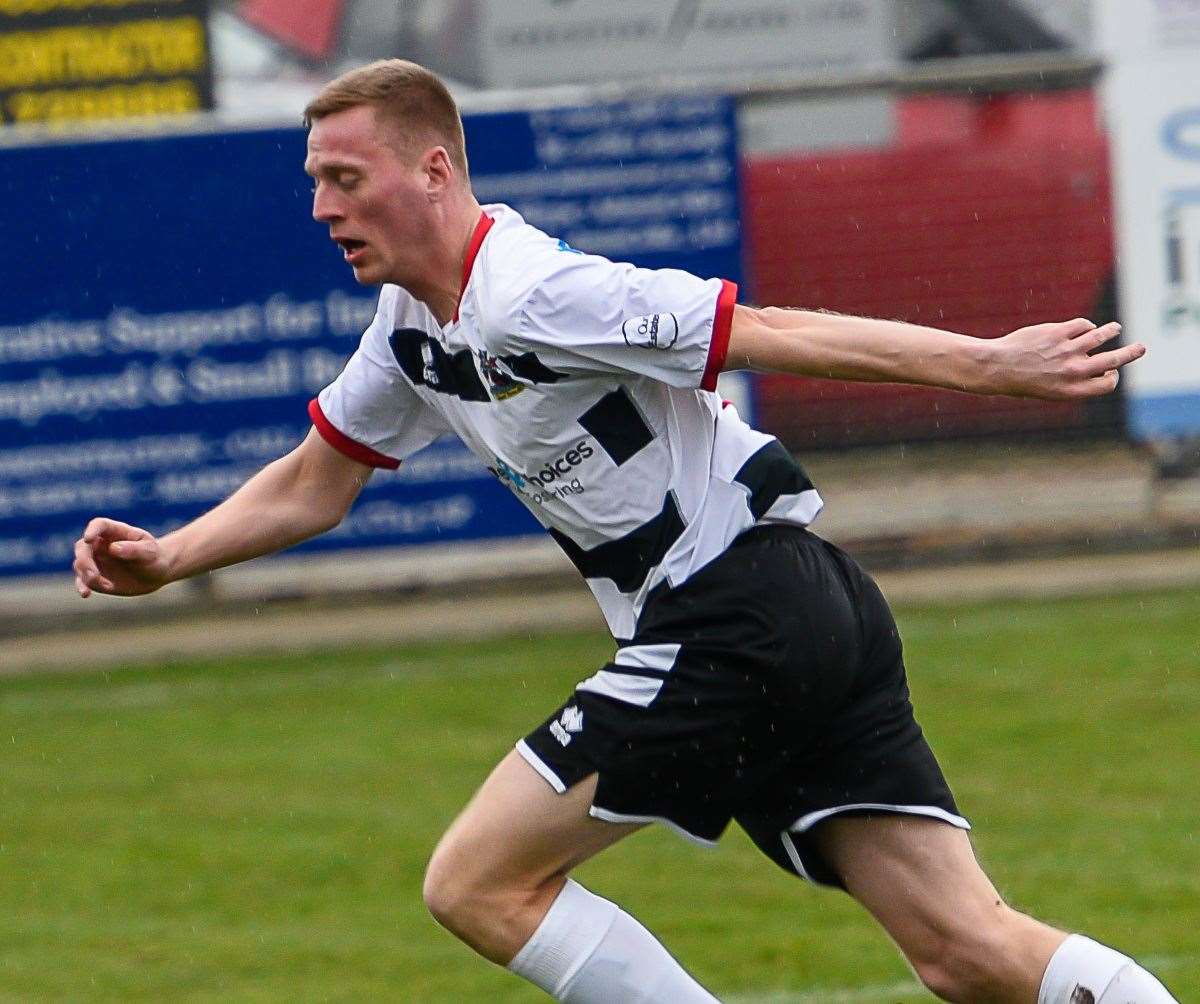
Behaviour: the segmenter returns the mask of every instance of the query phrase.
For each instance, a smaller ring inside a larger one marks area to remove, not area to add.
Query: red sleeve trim
[[[481,213],[471,237],[465,257],[464,262],[459,297],[459,304],[464,293],[472,271],[474,263],[485,237],[495,222],[493,218]],[[459,305],[456,306],[452,321],[457,322],[459,318]]]
[[[308,412],[314,426],[325,441],[340,452],[354,460],[372,467],[396,470],[401,462],[378,452],[348,437],[330,423],[321,408],[318,399],[313,398],[308,405]]]
[[[737,297],[737,285],[727,280],[722,280],[722,287],[717,299],[711,338],[707,360],[701,383],[701,389],[715,391],[717,379],[725,364],[731,331],[733,312]]]

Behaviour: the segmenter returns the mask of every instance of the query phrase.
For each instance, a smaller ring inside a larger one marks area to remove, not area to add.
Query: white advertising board
[[[1114,164],[1119,290],[1126,339],[1144,341],[1150,352],[1125,374],[1130,428],[1135,437],[1152,442],[1200,437],[1200,0],[1099,0],[1099,39],[1109,65],[1103,86]]]
[[[473,46],[476,83],[490,87],[517,87],[723,72],[835,70],[889,64],[896,59],[895,4],[883,0],[574,0],[475,0],[474,17],[463,21],[478,33]]]

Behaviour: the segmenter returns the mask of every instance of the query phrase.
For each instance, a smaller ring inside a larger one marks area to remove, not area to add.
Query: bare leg
[[[557,794],[516,752],[507,754],[439,842],[428,868],[423,896],[431,912],[439,922],[488,959],[504,966],[528,942],[564,885],[567,873],[590,857],[638,829],[643,824],[613,824],[588,816],[596,783],[594,775],[562,794]]]
[[[425,899],[436,919],[480,953],[568,1004],[656,1003],[716,1004],[716,999],[691,977],[647,929],[616,905],[593,894],[566,877],[570,869],[639,828],[639,824],[615,824],[591,818],[588,813],[596,784],[594,776],[559,795],[515,752],[504,759],[444,837],[433,855],[426,878]]]
[[[849,892],[875,917],[897,943],[925,985],[936,995],[953,1002],[1006,1002],[1035,1004],[1048,962],[1066,935],[1008,907],[977,863],[966,832],[940,821],[916,816],[880,815],[834,817],[822,823],[813,834],[826,860],[839,872]]]

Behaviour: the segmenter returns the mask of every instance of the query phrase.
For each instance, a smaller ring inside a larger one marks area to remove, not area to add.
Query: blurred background
[[[9,289],[0,313],[0,605],[27,627],[35,595],[50,618],[82,615],[60,586],[78,528],[98,510],[162,531],[204,510],[305,434],[304,402],[336,373],[371,313],[371,292],[357,288],[308,217],[298,110],[334,74],[373,58],[402,54],[443,73],[465,110],[473,179],[483,201],[504,201],[575,247],[651,266],[671,265],[738,280],[743,301],[892,317],[992,337],[1028,323],[1084,315],[1099,323],[1115,318],[1152,349],[1112,396],[1086,403],[1052,403],[782,377],[730,377],[723,388],[755,421],[805,457],[831,500],[822,527],[879,568],[960,557],[1038,557],[1076,549],[1127,551],[1195,546],[1200,460],[1200,115],[1188,85],[1200,24],[1195,3],[1139,4],[949,0],[676,1],[448,0],[15,0],[1,8],[0,145],[9,240],[2,256]],[[191,589],[202,598],[418,586],[432,577],[489,581],[566,567],[519,506],[457,444],[441,444],[394,476],[378,475],[351,519],[333,535],[305,547],[304,585],[264,564],[207,578]]]
[[[1034,322],[1085,315],[1151,347],[1111,397],[1085,403],[1046,403],[897,386],[726,374],[721,392],[799,455],[827,502],[816,528],[875,571],[917,642],[978,621],[972,639],[1009,647],[985,669],[1024,662],[1070,629],[1083,637],[1030,683],[1031,704],[1005,719],[1016,732],[1043,713],[1037,693],[1107,659],[1130,686],[1132,752],[1086,732],[1090,711],[1045,726],[1078,745],[1040,749],[1034,760],[1079,761],[1078,786],[1101,783],[1096,756],[1150,757],[1154,727],[1194,779],[1194,726],[1170,734],[1171,713],[1195,715],[1200,694],[1200,254],[1200,0],[0,0],[0,276],[0,735],[12,734],[9,857],[19,897],[89,872],[91,847],[127,863],[103,881],[138,882],[149,853],[191,864],[159,881],[180,890],[209,867],[241,876],[266,836],[213,862],[154,845],[149,825],[181,806],[121,759],[93,779],[94,752],[110,748],[169,762],[182,735],[206,763],[244,707],[312,698],[295,726],[263,717],[300,747],[325,748],[308,728],[343,706],[330,689],[392,686],[396,652],[480,636],[479,651],[419,649],[453,675],[524,638],[516,664],[564,658],[531,722],[604,651],[598,612],[572,567],[506,490],[456,442],[442,442],[373,481],[341,528],[286,555],[211,574],[135,602],[74,596],[69,571],[73,542],[90,516],[107,514],[163,533],[205,511],[307,433],[306,401],[338,373],[375,309],[310,215],[300,109],[336,73],[379,57],[404,56],[442,73],[464,110],[473,182],[482,201],[505,202],[581,251],[737,280],[743,301],[898,318],[990,338]],[[166,986],[237,999],[273,999],[295,984],[283,925],[266,934],[280,971],[255,998],[254,963],[238,955],[215,984],[183,946],[158,960],[138,925],[155,916],[159,935],[191,910],[220,928],[227,906],[182,896],[174,914],[149,890],[113,944],[66,932],[106,897],[82,878],[46,911],[0,922],[0,999],[8,973],[18,999],[89,996],[34,949],[49,929],[102,973],[94,997],[161,999]],[[284,765],[213,759],[212,818],[187,817],[208,836],[253,817]],[[762,985],[859,987],[853,1000],[921,999],[902,973],[870,978],[835,956],[824,971],[793,970]],[[78,812],[116,812],[134,836],[83,836],[49,866],[37,819],[54,791],[65,829]],[[1176,879],[1129,874],[1182,939],[1197,927],[1198,867],[1181,861]],[[1017,835],[1056,807],[1005,817],[1010,762],[992,780],[964,750],[966,784]],[[946,705],[933,705],[934,724],[959,722],[1012,696],[955,684],[956,654],[946,653]],[[1172,831],[1195,852],[1195,827],[1161,789],[1135,820],[1150,844]],[[455,984],[449,975],[399,1000],[509,999],[506,982]],[[458,708],[420,718],[415,756],[441,747],[473,712]],[[333,977],[313,999],[394,998],[395,977],[354,986]],[[332,799],[362,783],[362,834],[381,824],[367,777],[327,779]],[[264,791],[221,816],[216,806],[252,774]],[[1195,948],[1161,956],[1200,990]],[[204,705],[211,730],[169,716],[180,703]],[[446,947],[415,933],[419,970]],[[328,846],[316,842],[310,866],[331,882]],[[357,736],[386,734],[380,719],[354,719]],[[996,855],[1028,858],[1015,835]],[[394,750],[359,765],[375,778]],[[480,778],[487,757],[464,772],[463,791]],[[754,973],[725,975],[733,990],[753,984]],[[1129,862],[1152,853],[1128,836]],[[138,958],[158,982],[133,980]],[[293,805],[278,832],[299,831]]]

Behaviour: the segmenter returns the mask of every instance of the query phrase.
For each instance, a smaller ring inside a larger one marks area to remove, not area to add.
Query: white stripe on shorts
[[[664,825],[686,839],[703,847],[712,848],[717,847],[717,841],[705,838],[692,833],[673,821],[665,817],[652,815],[639,815],[619,813],[599,807],[593,804],[589,809],[589,815],[600,820],[613,823],[642,823],[646,824],[659,823]]]
[[[801,833],[805,832],[823,820],[836,814],[854,811],[882,811],[890,813],[924,816],[939,819],[961,829],[971,830],[970,824],[964,817],[952,814],[939,807],[923,805],[895,805],[879,803],[859,803],[842,805],[811,812],[801,817],[788,827],[787,831]]]
[[[662,678],[619,673],[608,670],[602,670],[577,685],[576,690],[596,693],[626,703],[647,707],[657,696],[664,682]],[[613,661],[615,665],[632,668],[665,671],[673,669],[681,647],[679,643],[661,643],[655,644],[626,646],[618,649]]]
[[[530,765],[558,794],[566,793],[567,787],[554,771],[530,748],[523,738],[517,742],[515,749]]]
[[[606,670],[602,670],[577,685],[576,690],[596,693],[626,703],[647,707],[659,693],[664,682],[662,678],[627,675]]]
[[[617,665],[635,668],[668,671],[674,668],[681,646],[677,643],[660,643],[656,644],[626,646],[618,649],[613,661]]]
[[[782,843],[787,854],[798,874],[802,878],[807,881],[813,882],[812,877],[807,870],[792,838],[791,832],[783,831],[780,835]]]

